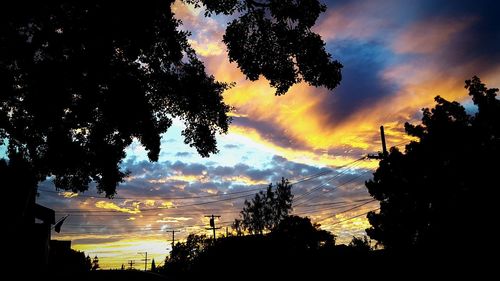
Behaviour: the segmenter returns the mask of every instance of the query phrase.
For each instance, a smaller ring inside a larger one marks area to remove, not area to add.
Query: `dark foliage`
[[[216,81],[206,73],[203,65],[187,42],[187,32],[179,31],[180,21],[174,18],[171,8],[172,0],[157,0],[138,3],[118,1],[63,1],[35,2],[22,0],[6,3],[0,11],[0,145],[7,141],[9,159],[19,158],[29,167],[25,170],[41,182],[52,175],[56,187],[77,192],[87,190],[90,182],[96,182],[98,190],[110,197],[114,196],[116,187],[128,173],[119,169],[125,148],[136,138],[145,146],[150,160],[158,160],[161,135],[171,126],[173,117],[184,121],[186,128],[182,133],[187,144],[194,146],[203,157],[217,152],[215,134],[227,132],[230,119],[227,114],[230,109],[222,100],[222,92],[230,86]],[[333,88],[340,82],[340,63],[331,60],[320,37],[309,30],[325,7],[316,0],[286,1],[250,1],[238,0],[218,1],[186,0],[185,2],[206,6],[207,14],[233,14],[237,17],[228,27],[224,40],[228,47],[230,59],[236,61],[248,78],[255,81],[262,74],[277,88],[277,94],[284,94],[291,85],[303,79],[312,85]]]
[[[326,10],[326,6],[321,4],[318,0],[228,0],[223,1],[215,0],[187,0],[187,2],[205,6],[207,10],[206,14],[232,14],[237,11],[240,16],[228,25],[223,41],[227,46],[230,60],[237,62],[238,66],[249,80],[255,81],[261,75],[270,81],[271,86],[276,88],[276,95],[285,94],[291,86],[303,80],[313,86],[324,86],[331,90],[338,85],[341,79],[341,70],[342,66],[338,61],[332,60],[331,55],[325,51],[325,44],[319,35],[310,30],[315,23],[320,14]]]
[[[357,237],[353,237],[351,241],[348,246],[355,249],[359,251],[366,252],[372,250],[371,243],[371,242],[366,235],[362,237],[364,238]]]
[[[112,197],[116,186],[127,173],[118,168],[124,156],[124,149],[136,138],[144,145],[151,160],[158,160],[160,137],[172,124],[171,117],[177,117],[184,121],[187,127],[183,132],[186,143],[195,147],[202,156],[217,152],[215,134],[227,132],[229,120],[227,114],[229,107],[223,103],[221,94],[229,86],[216,81],[205,73],[204,67],[188,44],[185,32],[178,31],[179,21],[173,18],[170,1],[148,1],[140,4],[120,1],[51,1],[47,2],[15,1],[2,7],[0,16],[0,141],[8,140],[8,158],[20,157],[31,165],[38,180],[43,180],[48,176],[54,176],[56,187],[76,191],[85,191],[91,181],[96,181],[98,190]]]
[[[259,191],[251,201],[245,200],[243,209],[241,212],[241,219],[236,219],[233,225],[233,229],[237,231],[239,235],[245,230],[253,234],[262,234],[264,230],[271,231],[283,220],[288,217],[288,213],[292,211],[292,203],[293,195],[291,191],[292,184],[286,179],[282,178],[282,180],[274,186],[272,183],[268,186],[266,191]]]
[[[390,251],[401,252],[416,251],[429,252],[457,257],[465,257],[468,261],[473,257],[470,253],[485,249],[478,243],[485,240],[485,227],[491,227],[492,222],[497,220],[494,210],[498,184],[498,167],[495,163],[500,155],[500,101],[496,97],[497,89],[487,89],[478,77],[466,81],[466,87],[477,109],[474,114],[469,114],[458,102],[450,102],[438,96],[435,100],[437,104],[433,109],[423,109],[422,125],[405,124],[406,133],[418,139],[407,145],[405,153],[393,148],[385,159],[381,160],[373,179],[365,183],[371,195],[380,202],[381,209],[379,214],[372,212],[367,215],[372,228],[367,229],[368,235]]]
[[[199,255],[213,244],[213,242],[210,238],[205,235],[199,235],[191,234],[187,236],[186,242],[179,242],[173,246],[169,256],[166,258],[164,266],[160,270],[162,273],[167,274],[173,278],[177,278],[185,275],[192,270],[192,267],[195,261],[199,256]]]
[[[314,267],[314,263],[322,263],[321,259],[327,251],[332,251],[335,241],[334,236],[329,232],[318,229],[318,225],[313,225],[309,219],[295,216],[290,216],[281,221],[274,231],[265,235],[231,236],[217,239],[215,244],[206,236],[189,235],[186,242],[176,244],[169,258],[167,258],[162,273],[166,274],[169,278],[182,280],[205,276],[215,268],[223,266],[225,274],[237,274],[248,273],[248,276],[242,276],[243,280],[252,276],[267,280],[270,276],[284,278],[297,277],[297,274],[305,274]],[[289,266],[295,268],[294,272],[287,270]],[[263,270],[255,270],[259,267]]]
[[[335,236],[329,232],[321,229],[319,224],[313,224],[309,218],[296,216],[287,216],[275,227],[271,233],[271,237],[276,241],[282,242],[285,246],[284,251],[290,251],[294,252],[298,251],[317,250],[324,246],[328,247],[335,245]]]

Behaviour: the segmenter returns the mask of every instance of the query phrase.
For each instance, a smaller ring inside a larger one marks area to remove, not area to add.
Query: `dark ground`
[[[114,280],[125,281],[164,281],[168,279],[161,275],[155,273],[132,270],[96,270],[98,271],[93,271],[81,273],[75,274],[63,274],[47,276],[48,277],[39,280],[58,281],[110,281]]]

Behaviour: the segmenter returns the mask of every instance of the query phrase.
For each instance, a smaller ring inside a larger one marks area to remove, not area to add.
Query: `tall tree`
[[[182,119],[187,127],[183,132],[186,143],[195,147],[203,157],[216,152],[215,133],[226,133],[230,118],[226,115],[230,108],[222,101],[222,93],[229,85],[215,81],[213,77],[206,74],[203,65],[187,42],[187,33],[178,30],[180,22],[174,18],[171,8],[172,1],[147,1],[141,4],[119,1],[66,1],[34,2],[16,1],[8,4],[0,12],[0,141],[8,141],[8,158],[20,158],[32,167],[37,181],[53,175],[56,187],[76,191],[86,190],[90,181],[96,181],[98,190],[112,197],[118,184],[127,173],[118,167],[125,155],[124,149],[136,138],[146,147],[150,161],[158,159],[161,135],[171,126],[173,117]]]
[[[94,271],[100,268],[99,263],[99,259],[96,255],[92,261],[92,269],[90,270]]]
[[[98,191],[111,198],[116,192],[116,187],[128,173],[120,169],[120,164],[125,155],[124,149],[136,138],[147,148],[149,160],[156,161],[159,155],[161,135],[172,125],[172,118],[181,119],[186,126],[182,133],[186,143],[196,148],[200,155],[207,156],[217,152],[215,134],[228,132],[230,107],[223,102],[222,93],[230,86],[205,73],[205,67],[187,41],[188,32],[179,31],[180,21],[174,17],[171,6],[175,0],[155,0],[138,3],[127,1],[32,1],[20,0],[7,2],[0,11],[0,145],[7,145],[8,162],[0,164],[3,177],[9,171],[23,167],[26,181],[23,191],[8,197],[23,199],[15,203],[20,206],[33,205],[37,182],[53,176],[56,187],[76,192],[87,190],[90,182],[96,182]],[[324,86],[332,90],[339,82],[341,65],[326,52],[321,37],[310,30],[325,7],[316,0],[261,1],[245,0],[218,1],[208,0],[185,0],[185,2],[205,7],[206,15],[218,14],[233,15],[234,20],[228,25],[224,38],[231,61],[235,61],[246,76],[253,81],[261,75],[267,78],[279,94],[284,94],[293,84],[303,80],[314,86]]]
[[[46,1],[19,0],[5,2],[0,11],[0,146],[7,146],[7,158],[0,160],[0,178],[5,179],[9,213],[6,225],[17,225],[8,229],[9,238],[21,240],[28,239],[32,232],[26,229],[32,223],[38,183],[52,177],[57,188],[79,192],[87,190],[91,182],[95,182],[98,191],[112,198],[116,193],[116,187],[129,174],[119,167],[125,156],[125,148],[137,139],[145,148],[151,161],[158,161],[161,136],[171,127],[173,118],[183,121],[186,127],[182,132],[185,143],[194,147],[203,158],[217,152],[216,134],[227,132],[230,121],[228,114],[230,107],[224,103],[222,93],[231,86],[217,81],[208,73],[187,40],[188,32],[179,30],[180,23],[172,11],[173,0],[127,1],[70,1],[66,0]],[[324,86],[332,90],[339,82],[341,65],[325,51],[324,42],[311,29],[319,15],[326,8],[316,0],[285,1],[213,0],[184,0],[184,2],[205,6],[206,15],[219,14],[231,15],[234,20],[228,25],[224,38],[231,61],[235,61],[244,74],[252,81],[262,76],[268,79],[278,94],[284,94],[293,84],[303,80],[314,86]]]
[[[372,228],[367,229],[368,235],[390,250],[403,251],[414,249],[445,252],[455,249],[459,251],[472,250],[482,238],[484,231],[477,228],[487,227],[495,219],[493,209],[497,183],[496,175],[498,170],[496,165],[491,165],[489,159],[498,159],[500,155],[500,101],[496,97],[497,89],[488,89],[476,76],[464,83],[475,106],[470,114],[458,102],[450,102],[440,97],[435,98],[437,105],[432,109],[423,109],[422,125],[405,124],[406,133],[418,139],[407,145],[404,153],[393,147],[385,159],[381,160],[372,180],[368,181],[366,185],[371,195],[380,202],[380,213],[371,212],[367,215]]]
[[[241,212],[241,219],[236,219],[232,227],[238,232],[241,232],[241,228],[255,234],[262,234],[264,230],[272,230],[283,220],[288,217],[289,214],[292,209],[292,203],[293,195],[290,190],[292,186],[288,180],[284,178],[274,186],[273,186],[272,182],[267,188],[265,192],[261,191],[255,195],[255,196],[251,201],[245,200],[244,204],[245,206]]]
[[[92,263],[91,259],[89,255],[87,255],[87,257],[85,259],[85,266],[87,271],[90,271],[92,268]]]
[[[154,258],[153,257],[151,264],[151,270],[152,272],[156,272],[157,270]]]

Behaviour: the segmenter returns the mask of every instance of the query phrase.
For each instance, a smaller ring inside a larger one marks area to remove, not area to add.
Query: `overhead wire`
[[[185,196],[181,196],[167,197],[154,195],[150,196],[145,196],[123,197],[115,197],[109,198],[96,195],[92,195],[80,194],[71,198],[76,198],[80,197],[85,198],[106,199],[127,200],[149,199],[166,200],[184,200],[204,198],[226,196],[232,196],[230,195],[245,193],[257,191],[265,189],[267,187],[257,187],[251,189],[239,191],[221,193],[204,195]],[[300,183],[314,179],[328,174],[333,172],[333,170],[327,170],[308,176],[302,178],[290,183],[292,185]],[[50,193],[61,194],[64,190],[59,191],[40,189],[38,191]]]
[[[377,201],[376,199],[372,199],[372,200],[363,203],[356,206],[340,212],[334,214],[322,219],[316,222],[321,222],[327,220],[336,216],[340,214],[342,214],[356,209],[363,206],[371,203]]]
[[[299,200],[305,196],[306,196],[326,185],[330,182],[339,177],[349,170],[349,169],[346,168],[352,165],[351,169],[357,166],[356,162],[357,163],[367,158],[364,156],[362,157],[357,159],[353,161],[339,167],[337,168],[340,169],[344,169],[334,176],[326,181],[301,194],[297,194],[295,195],[299,195],[294,198],[294,202],[295,201]]]

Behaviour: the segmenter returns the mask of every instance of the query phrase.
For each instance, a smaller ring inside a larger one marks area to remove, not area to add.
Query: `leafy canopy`
[[[483,239],[484,227],[488,227],[496,218],[492,210],[495,205],[493,198],[498,185],[498,166],[490,162],[500,157],[500,101],[496,97],[497,89],[488,89],[476,76],[464,83],[476,107],[469,112],[457,102],[450,102],[440,97],[435,98],[437,105],[432,109],[423,109],[422,125],[404,124],[407,134],[418,139],[407,145],[404,154],[394,147],[385,159],[381,160],[372,180],[368,181],[366,185],[371,195],[380,202],[380,214],[372,212],[367,215],[372,228],[367,229],[367,234],[387,249],[401,251],[412,249],[436,250],[446,252],[446,249],[469,250],[475,248],[474,244]]]
[[[227,47],[230,61],[235,61],[246,77],[252,81],[259,79],[260,74],[269,80],[271,86],[276,88],[276,95],[285,94],[291,86],[303,80],[313,86],[324,86],[331,90],[340,83],[342,65],[337,61],[332,59],[331,55],[325,50],[325,44],[319,35],[310,31],[320,14],[326,10],[326,6],[321,4],[318,0],[195,0],[185,1],[199,6],[204,4],[206,8],[206,15],[217,14],[231,15],[236,12],[239,16],[228,24],[223,40]]]
[[[123,180],[128,172],[120,170],[120,164],[125,155],[124,149],[136,138],[147,148],[149,160],[156,161],[159,155],[161,135],[172,125],[172,118],[181,119],[187,127],[182,133],[186,143],[196,148],[200,155],[206,157],[217,152],[216,133],[227,133],[230,107],[224,103],[222,94],[230,85],[218,82],[211,76],[206,74],[204,66],[188,43],[187,33],[179,30],[180,21],[175,18],[171,8],[174,0],[155,0],[138,3],[129,1],[20,1],[7,2],[0,11],[0,144],[8,145],[8,158],[28,167],[35,181],[41,181],[50,176],[54,177],[56,187],[77,192],[86,190],[91,181],[96,182],[98,190],[110,197],[115,194],[116,185]],[[340,63],[331,60],[320,37],[309,30],[325,7],[316,1],[208,1],[185,0],[196,5],[205,5],[207,14],[234,14],[235,20],[228,25],[224,40],[228,47],[230,60],[235,61],[251,81],[263,74],[277,90],[277,94],[284,94],[290,86],[303,79],[313,85],[334,88],[340,80]]]

